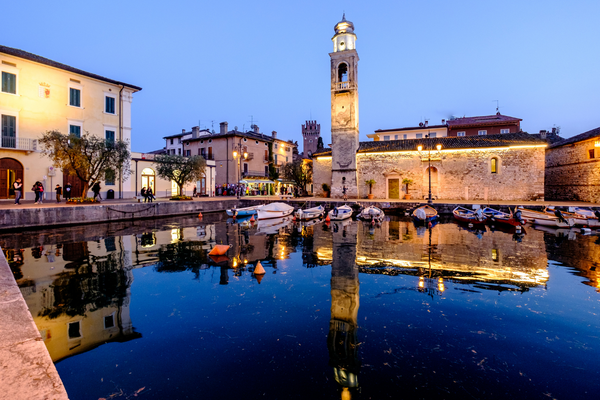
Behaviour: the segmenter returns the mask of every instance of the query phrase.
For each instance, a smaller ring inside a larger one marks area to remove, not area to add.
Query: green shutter
[[[109,142],[114,143],[115,141],[115,132],[113,131],[106,131],[106,140]]]
[[[2,71],[2,92],[14,94],[16,94],[16,76],[17,75]]]
[[[71,106],[80,107],[81,102],[80,101],[80,96],[81,92],[79,89],[71,88],[70,89],[70,103],[69,103]]]

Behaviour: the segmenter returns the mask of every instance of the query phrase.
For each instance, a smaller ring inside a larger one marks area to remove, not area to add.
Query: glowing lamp
[[[236,158],[237,158],[238,153],[236,152],[238,151],[234,151],[233,153],[233,157]]]
[[[418,149],[419,152],[421,152],[423,148],[420,144],[417,149]]]
[[[438,151],[441,151],[442,145],[440,144],[439,143],[436,147]]]
[[[244,158],[246,159],[248,157],[248,153],[246,152],[244,152]]]

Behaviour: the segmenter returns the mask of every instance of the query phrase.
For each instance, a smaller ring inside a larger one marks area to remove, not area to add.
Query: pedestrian
[[[347,201],[347,189],[345,185],[343,187],[343,200],[346,201]]]
[[[65,192],[64,194],[65,200],[68,202],[71,198],[71,194],[72,186],[69,181],[65,186],[64,188]]]
[[[193,197],[197,197],[197,188],[195,185],[193,188]]]
[[[20,178],[19,178],[13,183],[13,187],[15,195],[15,204],[18,205],[20,204],[20,200],[22,196],[22,189],[23,185]]]
[[[43,189],[43,185],[38,181],[36,181],[32,188],[32,189],[35,193],[35,203],[33,204],[42,204]]]
[[[143,198],[144,198],[144,202],[147,202],[147,196],[146,187],[144,187],[142,188],[140,193]]]
[[[100,196],[101,187],[98,181],[92,186],[92,190],[94,194],[94,200],[98,202],[99,202],[102,200]]]
[[[146,192],[147,197],[149,200],[149,202],[152,202],[155,197],[153,196],[153,192],[152,187],[149,187]]]
[[[55,189],[56,193],[56,197],[57,203],[59,203],[61,202],[62,188],[59,184],[57,184]]]

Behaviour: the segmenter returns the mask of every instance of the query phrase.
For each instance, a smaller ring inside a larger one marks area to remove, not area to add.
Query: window
[[[310,138],[309,143],[312,143],[314,141],[311,139]]]
[[[595,158],[595,149],[590,149],[591,150],[588,150],[590,160],[591,159]]]
[[[278,149],[278,145],[276,142],[274,145],[274,149]]]
[[[437,134],[436,132],[431,132],[429,135],[430,138],[436,138]]]
[[[500,132],[501,134],[505,134],[510,133],[510,129],[501,129]]]
[[[16,116],[6,115],[1,115],[1,147],[6,148],[16,148]]]
[[[276,153],[274,156],[274,161],[276,165],[278,160],[278,156]]]
[[[498,159],[494,157],[495,158],[491,158],[490,162],[491,168],[491,173],[493,174],[497,174],[498,172]]]
[[[390,136],[384,136],[383,140],[384,138],[384,141],[386,141],[390,140]]]
[[[112,315],[105,316],[104,319],[104,328],[106,329],[113,328],[115,325],[114,318],[114,314],[110,314]]]
[[[246,174],[247,176],[248,172],[248,164],[246,163],[243,164],[243,168],[244,174]]]
[[[105,134],[106,141],[114,144],[115,140],[115,132],[111,130],[107,130],[106,129]]]
[[[466,132],[464,131],[459,131],[458,133],[457,131],[457,136],[460,137],[462,137],[466,135]]]
[[[267,166],[264,167],[265,171],[265,176],[269,176],[269,167]]]
[[[174,143],[173,139],[170,139],[170,144],[173,145]]]
[[[181,148],[178,148],[178,155],[181,155]]]
[[[266,161],[268,161],[269,157],[268,159],[268,150],[265,150],[264,159]]]
[[[75,125],[69,125],[69,134],[79,138],[81,137],[81,126]]]
[[[487,130],[479,130],[478,133],[478,135],[487,135]]]
[[[198,154],[202,156],[204,158],[206,158],[206,150],[205,148],[202,148],[198,149]]]
[[[178,143],[181,144],[182,142],[182,138],[178,138]]]
[[[289,157],[286,156],[286,162],[289,162]]]
[[[82,336],[81,331],[81,321],[77,321],[73,322],[68,323],[68,335],[69,339],[74,339],[79,338]]]
[[[16,74],[9,73],[9,72],[2,71],[2,83],[1,90],[5,93],[16,94]]]
[[[109,114],[115,114],[115,98],[111,96],[105,96],[105,112]]]
[[[259,143],[256,139],[255,144],[257,144],[258,146]]]
[[[268,143],[265,142],[264,145],[267,146],[268,146]]]
[[[105,184],[108,185],[112,186],[115,185],[115,171],[111,170],[105,172]]]
[[[403,138],[405,141],[408,137],[408,135],[406,134],[405,135],[404,133]]]
[[[416,133],[416,138],[418,139],[422,139],[423,135],[422,133],[418,133],[417,135]]]
[[[81,91],[82,90],[71,87],[69,89],[69,105],[72,106],[77,107],[81,107]]]
[[[190,157],[191,155],[191,150],[186,150],[185,152],[185,156]]]
[[[348,67],[346,63],[341,63],[338,68],[338,82],[347,82],[348,80]]]
[[[247,142],[247,138],[244,138],[243,141],[246,142]]]
[[[399,135],[395,135],[395,140],[398,140],[399,139]]]

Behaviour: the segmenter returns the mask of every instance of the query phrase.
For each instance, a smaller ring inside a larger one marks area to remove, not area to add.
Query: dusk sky
[[[21,49],[90,72],[144,88],[134,95],[132,150],[144,152],[164,147],[163,137],[197,125],[218,131],[220,122],[227,121],[230,128],[250,129],[252,118],[265,135],[274,130],[284,139],[301,140],[301,124],[310,119],[319,121],[325,144],[331,143],[330,118],[329,54],[333,48],[334,25],[341,20],[343,11],[354,24],[360,61],[358,76],[361,141],[374,130],[414,126],[427,118],[434,125],[451,116],[493,115],[498,99],[501,114],[522,118],[522,129],[533,134],[560,125],[562,137],[569,137],[600,126],[600,59],[598,22],[600,1],[373,1],[160,1],[110,1],[3,2],[0,44]]]

